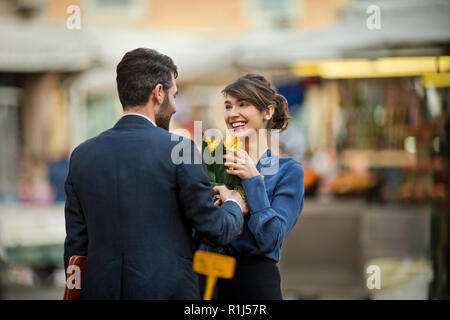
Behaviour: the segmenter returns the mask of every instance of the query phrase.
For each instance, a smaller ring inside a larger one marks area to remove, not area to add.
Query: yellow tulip
[[[214,141],[209,143],[207,142],[209,147],[211,151],[211,152],[215,152],[214,151],[220,143],[220,140],[217,139],[215,140]]]

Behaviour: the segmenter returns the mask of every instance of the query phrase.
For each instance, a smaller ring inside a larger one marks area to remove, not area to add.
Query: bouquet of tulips
[[[242,143],[237,136],[227,136],[224,141],[217,139],[212,141],[202,133],[202,154],[205,161],[211,185],[213,186],[220,185],[224,185],[229,189],[234,190],[239,192],[243,198],[245,198],[244,189],[243,191],[241,180],[239,177],[227,173],[223,157],[226,151],[225,147],[233,148],[239,151],[242,146]],[[234,170],[234,167],[229,167],[228,170]]]

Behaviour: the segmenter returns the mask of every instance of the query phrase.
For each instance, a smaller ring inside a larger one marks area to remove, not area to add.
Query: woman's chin
[[[246,136],[247,129],[245,128],[237,128],[235,129],[229,129],[230,134],[232,134],[234,136],[241,137]]]

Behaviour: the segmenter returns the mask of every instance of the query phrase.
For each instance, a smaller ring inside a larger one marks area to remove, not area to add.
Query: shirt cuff
[[[224,201],[224,203],[228,201],[232,201],[236,203],[239,207],[241,209],[241,213],[243,212],[243,208],[242,207],[238,201],[234,199],[228,199]]]
[[[265,184],[261,176],[259,175],[243,180],[242,181],[242,185],[245,193],[247,205],[249,209],[250,213],[255,213],[270,207],[270,203],[266,191]]]

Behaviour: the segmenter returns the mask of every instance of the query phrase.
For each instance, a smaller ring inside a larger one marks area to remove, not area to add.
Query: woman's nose
[[[239,115],[238,112],[237,108],[236,107],[232,107],[230,111],[230,117],[235,117]]]

